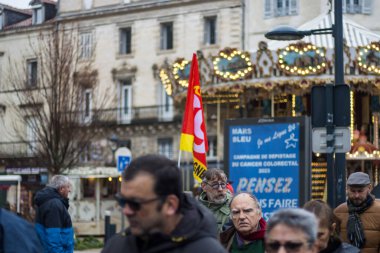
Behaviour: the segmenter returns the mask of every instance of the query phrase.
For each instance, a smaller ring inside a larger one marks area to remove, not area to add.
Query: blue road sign
[[[118,172],[123,172],[126,167],[127,166],[128,166],[130,162],[130,158],[132,157],[129,156],[118,156],[117,165]]]

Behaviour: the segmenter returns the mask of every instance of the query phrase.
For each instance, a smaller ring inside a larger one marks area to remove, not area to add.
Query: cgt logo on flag
[[[193,161],[194,169],[193,173],[194,177],[197,181],[201,182],[204,173],[207,169],[206,154],[208,150],[208,144],[205,124],[203,112],[203,106],[200,85],[198,63],[196,55],[194,53],[190,72],[189,81],[185,111],[183,121],[180,144],[180,150],[189,152],[193,152]]]

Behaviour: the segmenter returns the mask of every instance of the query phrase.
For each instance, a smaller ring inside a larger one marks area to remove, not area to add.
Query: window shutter
[[[362,13],[365,14],[371,14],[372,12],[372,0],[362,0],[361,5],[362,3]]]
[[[297,15],[298,13],[298,0],[290,0],[290,9],[289,14],[292,15]]]
[[[265,18],[269,18],[273,16],[273,0],[264,0],[264,16]]]

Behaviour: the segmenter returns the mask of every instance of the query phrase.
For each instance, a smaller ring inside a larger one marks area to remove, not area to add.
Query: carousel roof
[[[380,41],[380,35],[375,33],[353,21],[346,17],[343,17],[343,35],[348,47],[352,47],[363,46],[367,45],[374,41]],[[308,22],[297,28],[300,30],[309,30],[316,29],[331,28],[334,21],[334,14],[331,12],[327,14],[323,14]],[[314,44],[316,46],[330,48],[334,48],[334,44],[333,37],[329,34],[322,35],[315,35],[307,36],[300,41],[302,41]],[[288,46],[289,41],[271,41],[267,43],[269,49],[274,50]]]

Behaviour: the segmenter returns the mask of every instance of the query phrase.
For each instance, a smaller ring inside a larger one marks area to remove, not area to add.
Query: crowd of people
[[[129,224],[127,229],[111,237],[103,248],[102,253],[134,252],[155,253],[163,252],[172,253],[200,252],[265,253],[285,252],[314,253],[354,253],[358,252],[371,253],[380,253],[380,201],[371,195],[372,185],[368,174],[361,172],[352,173],[347,180],[347,201],[333,210],[328,204],[321,200],[312,200],[304,204],[303,208],[279,209],[266,221],[263,217],[259,200],[251,193],[242,192],[234,194],[230,187],[226,174],[220,169],[209,169],[204,173],[200,195],[195,198],[183,191],[180,171],[175,162],[158,155],[146,155],[134,159],[123,172],[120,192],[115,197]],[[0,211],[0,252],[51,253],[72,253],[74,249],[74,234],[68,208],[68,195],[71,189],[70,181],[66,176],[56,175],[45,188],[38,192],[35,197],[36,211],[36,219],[34,227],[19,217],[4,210]]]

